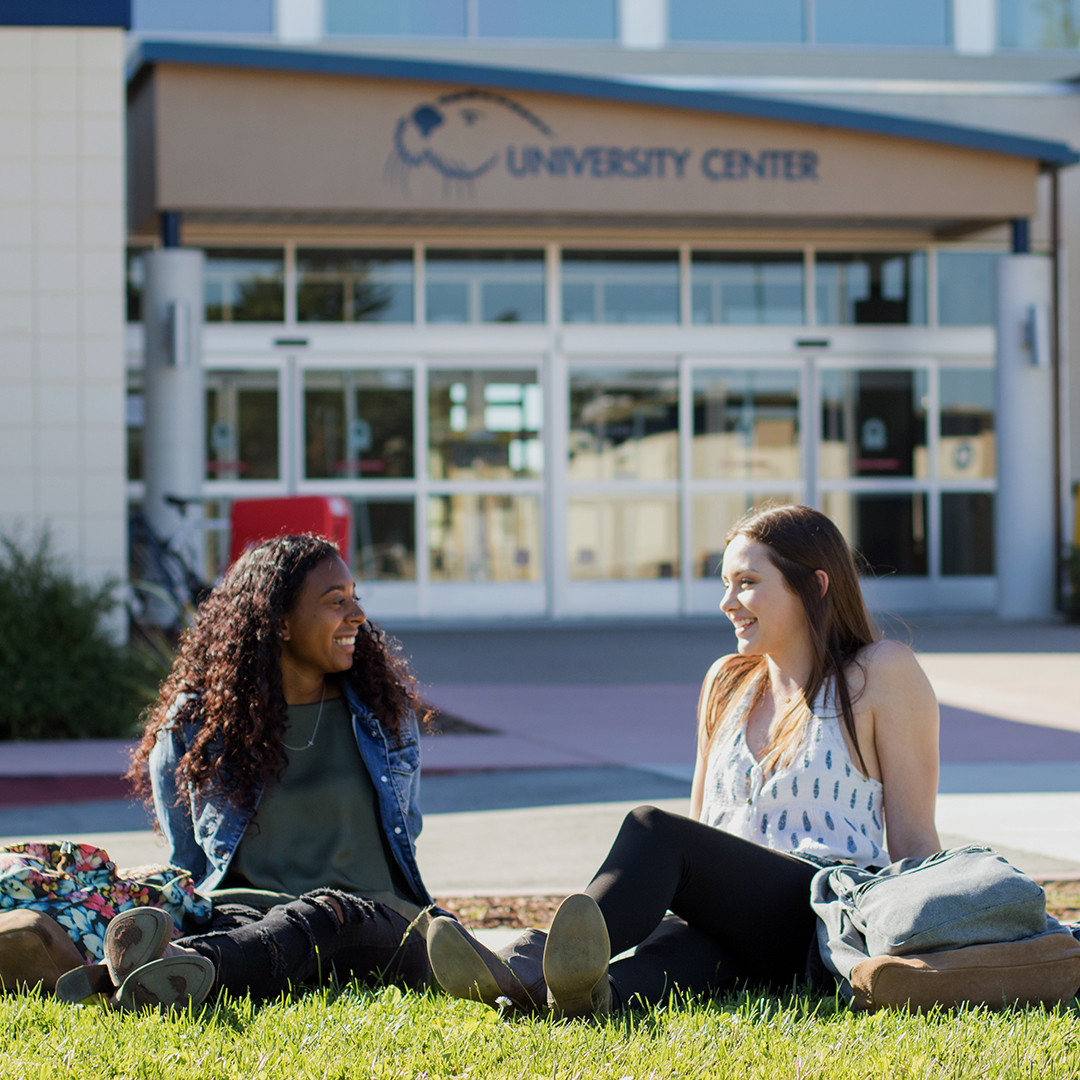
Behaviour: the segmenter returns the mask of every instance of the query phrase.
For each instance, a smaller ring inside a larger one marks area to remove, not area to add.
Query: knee
[[[653,805],[641,805],[629,812],[623,822],[622,831],[624,835],[655,841],[666,836],[675,816]]]

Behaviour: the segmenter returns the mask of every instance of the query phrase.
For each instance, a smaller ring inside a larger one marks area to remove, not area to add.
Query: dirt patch
[[[457,914],[465,926],[479,929],[501,927],[522,929],[531,927],[547,929],[562,898],[554,895],[534,896],[501,896],[483,896],[436,898],[438,905]],[[1047,912],[1062,922],[1080,921],[1080,880],[1040,881],[1047,892]]]

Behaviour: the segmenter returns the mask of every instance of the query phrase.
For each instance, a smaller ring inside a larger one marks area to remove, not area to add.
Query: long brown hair
[[[279,629],[281,617],[293,610],[308,574],[323,561],[339,556],[337,548],[324,538],[308,534],[284,536],[259,545],[238,559],[200,607],[196,621],[182,636],[176,660],[151,711],[128,775],[143,796],[150,794],[146,763],[161,730],[193,721],[198,725],[188,749],[177,765],[176,779],[181,795],[214,789],[225,792],[236,805],[253,812],[258,790],[279,775],[288,761],[281,740],[287,724],[287,707],[282,690]],[[425,712],[398,644],[367,621],[357,631],[351,668],[336,677],[350,684],[392,740],[397,739],[409,711]]]
[[[842,720],[865,774],[866,767],[856,734],[852,696],[844,673],[862,648],[878,639],[861,593],[853,553],[834,523],[827,516],[809,507],[792,505],[751,510],[729,530],[724,543],[728,544],[739,535],[764,545],[773,564],[779,569],[789,589],[800,599],[807,618],[812,651],[811,673],[802,694],[782,718],[765,749],[761,765],[766,774],[791,762],[800,744],[813,702],[824,685],[832,687]],[[751,681],[756,681],[754,705],[765,691],[765,656],[735,656],[724,665],[709,687],[703,687],[702,714],[706,744],[710,744],[734,704],[741,698]],[[828,574],[828,589],[822,596],[818,569]]]

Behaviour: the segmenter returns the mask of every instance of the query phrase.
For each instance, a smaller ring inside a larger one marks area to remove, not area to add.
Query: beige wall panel
[[[1003,219],[1030,216],[1035,209],[1035,162],[929,143],[794,124],[523,93],[505,97],[464,97],[458,90],[428,84],[161,65],[156,69],[157,208],[182,210],[423,211],[613,214],[632,213],[801,218]],[[427,104],[434,110],[420,117],[429,121],[426,133],[416,119],[417,107]]]

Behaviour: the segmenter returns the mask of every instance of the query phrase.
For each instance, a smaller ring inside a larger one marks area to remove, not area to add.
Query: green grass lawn
[[[236,999],[209,1006],[193,1015],[120,1014],[95,1006],[72,1007],[35,995],[0,997],[0,1076],[32,1080],[55,1077],[202,1080],[229,1078],[344,1078],[366,1080],[505,1077],[514,1080],[570,1080],[575,1077],[626,1078],[710,1077],[862,1080],[872,1077],[1039,1078],[1080,1076],[1080,1017],[1075,1008],[1050,1012],[1034,1009],[992,1013],[979,1010],[918,1016],[892,1012],[856,1014],[828,999],[743,997],[692,1007],[623,1014],[597,1025],[534,1019],[504,1019],[482,1006],[433,994],[404,994],[393,988],[376,991],[349,987],[301,993],[260,1008]]]

